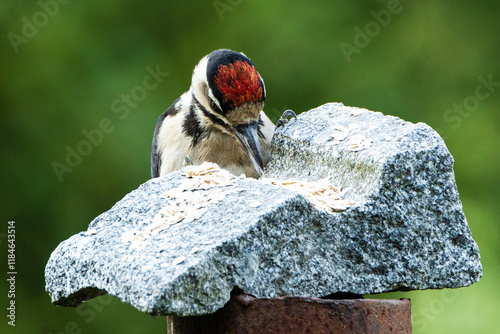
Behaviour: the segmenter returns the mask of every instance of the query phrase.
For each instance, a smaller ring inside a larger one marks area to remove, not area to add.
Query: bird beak
[[[263,174],[263,161],[258,135],[258,121],[240,125],[236,129],[236,134],[243,146],[246,150],[259,176]]]

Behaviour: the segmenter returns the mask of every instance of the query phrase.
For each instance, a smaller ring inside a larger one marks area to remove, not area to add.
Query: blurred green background
[[[285,1],[281,0],[151,1],[124,0],[119,2],[51,0],[29,1],[4,0],[0,4],[0,61],[1,215],[0,244],[2,257],[2,333],[166,333],[165,318],[153,318],[110,296],[97,298],[76,309],[53,306],[44,288],[44,268],[50,254],[61,241],[87,228],[90,221],[150,177],[149,155],[152,135],[157,117],[183,92],[189,88],[192,70],[201,57],[217,48],[228,48],[243,52],[253,60],[265,81],[267,90],[266,111],[274,122],[287,107],[299,112],[333,101],[398,116],[408,121],[428,123],[443,136],[454,158],[457,184],[472,233],[480,248],[484,275],[479,283],[458,290],[426,291],[385,294],[384,298],[411,298],[415,333],[499,333],[500,291],[499,233],[500,91],[500,4],[497,0],[480,1]],[[7,325],[6,245],[7,223],[10,219],[16,222],[16,312],[16,328]],[[67,151],[79,149],[88,153],[57,176],[53,163],[66,164]],[[101,139],[89,148],[84,146],[85,132],[101,128],[103,120],[108,123]],[[145,89],[143,81],[150,71],[161,71],[156,87]]]

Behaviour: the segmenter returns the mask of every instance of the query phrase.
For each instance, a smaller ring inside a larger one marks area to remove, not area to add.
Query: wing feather
[[[158,135],[160,131],[161,126],[168,116],[173,116],[179,111],[176,107],[176,103],[181,99],[179,97],[165,112],[160,115],[157,121],[155,128],[152,142],[151,159],[151,174],[152,178],[160,177],[161,161],[161,156],[159,151],[158,153]]]

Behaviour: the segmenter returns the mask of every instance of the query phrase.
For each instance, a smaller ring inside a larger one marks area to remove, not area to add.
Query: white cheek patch
[[[207,95],[205,86],[208,88],[208,84],[206,72],[208,57],[206,56],[201,59],[197,66],[194,68],[192,79],[190,91],[196,98],[200,103],[206,107],[210,105]]]
[[[208,56],[203,57],[194,69],[193,73],[190,91],[196,98],[206,109],[211,110],[211,100],[221,109],[220,103],[215,97],[208,83],[207,74],[207,68]]]
[[[194,86],[198,83],[207,82],[206,70],[207,68],[208,56],[204,56],[196,66],[193,72],[191,85]]]

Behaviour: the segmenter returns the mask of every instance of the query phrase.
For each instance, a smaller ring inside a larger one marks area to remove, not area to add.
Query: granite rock
[[[147,181],[89,224],[89,228],[61,243],[51,255],[45,270],[46,289],[56,305],[76,306],[85,300],[108,293],[144,312],[156,315],[173,314],[183,316],[213,313],[227,302],[235,289],[257,297],[300,296],[319,297],[338,292],[348,292],[362,295],[402,290],[454,288],[467,286],[479,280],[482,274],[479,251],[472,237],[460,202],[453,171],[453,159],[444,142],[436,132],[423,123],[414,124],[376,112],[330,103],[304,113],[276,131],[273,141],[273,158],[266,168],[266,177],[282,180],[293,178],[303,181],[321,183],[329,181],[342,189],[340,202],[348,204],[336,211],[321,209],[311,204],[310,198],[293,190],[274,186],[260,180],[231,176],[224,171],[214,169],[215,182],[193,184],[187,169]]]

